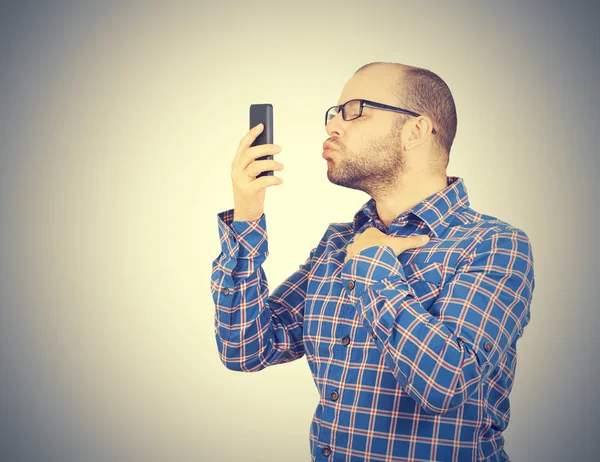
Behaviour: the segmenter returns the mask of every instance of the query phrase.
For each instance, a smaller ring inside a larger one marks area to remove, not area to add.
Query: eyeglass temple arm
[[[363,106],[370,106],[376,108],[390,109],[396,112],[403,113],[417,117],[421,116],[420,114],[407,110],[383,104],[378,103],[374,103],[362,100],[360,100],[360,108],[361,114]],[[329,110],[335,107],[338,112],[343,112],[344,105],[331,106],[326,113],[326,119],[325,124],[329,123],[327,117]],[[437,134],[437,131],[434,129],[431,130],[432,134]]]
[[[377,107],[387,109],[389,109],[396,112],[403,113],[417,117],[421,116],[422,115],[417,113],[413,111],[412,111],[387,105],[376,103],[378,104],[374,104],[369,102],[362,102],[362,106],[369,106],[377,108]],[[437,131],[434,129],[432,129],[432,134],[437,134]]]

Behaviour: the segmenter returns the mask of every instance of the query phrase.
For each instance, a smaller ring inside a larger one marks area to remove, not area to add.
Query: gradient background
[[[303,263],[331,221],[348,221],[369,196],[328,183],[321,145],[327,137],[323,124],[325,108],[335,104],[346,81],[359,66],[372,61],[395,61],[428,68],[442,75],[454,93],[459,123],[448,174],[464,177],[473,208],[517,225],[532,238],[537,277],[530,322],[521,341],[505,450],[514,461],[591,461],[599,451],[596,425],[598,369],[598,235],[599,31],[598,12],[582,2],[498,2],[302,1],[295,5],[237,0],[191,4],[54,2],[52,7],[3,6],[0,12],[0,269],[0,457],[7,462],[226,461],[309,461],[308,431],[318,397],[305,359],[252,374],[228,372],[219,361],[213,331],[214,307],[210,291],[211,264],[220,252],[216,213],[233,207],[230,168],[240,138],[248,131],[248,105],[268,101],[275,106],[275,142],[283,147],[284,185],[268,188],[266,203],[270,255],[264,265],[271,291]]]

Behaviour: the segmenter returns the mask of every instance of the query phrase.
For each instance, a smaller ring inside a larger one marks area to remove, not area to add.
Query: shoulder
[[[478,212],[470,207],[465,207],[460,213],[456,214],[449,228],[450,232],[455,228],[461,228],[470,234],[475,234],[479,243],[492,239],[497,239],[498,237],[511,238],[530,243],[530,238],[524,230],[509,223],[495,216]]]
[[[321,240],[321,244],[328,246],[332,246],[336,248],[345,247],[354,235],[354,226],[353,222],[335,222],[329,224]]]
[[[483,264],[489,269],[495,268],[520,267],[533,271],[533,252],[530,238],[524,230],[505,221],[495,216],[478,212],[467,206],[461,213],[457,214],[452,226],[462,228],[465,233],[470,234],[473,238],[470,255],[462,262],[470,266],[476,263]]]

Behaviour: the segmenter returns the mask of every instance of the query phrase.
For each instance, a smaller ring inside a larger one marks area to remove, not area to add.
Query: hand
[[[265,187],[282,184],[283,180],[275,176],[265,176],[256,178],[261,172],[269,170],[283,170],[283,164],[273,160],[256,160],[257,157],[281,153],[281,147],[274,144],[268,144],[250,147],[256,138],[264,129],[263,124],[258,124],[249,131],[240,141],[231,169],[231,176],[233,188],[234,204],[234,221],[250,221],[260,218],[264,211]]]
[[[421,247],[431,240],[428,235],[416,235],[408,237],[400,237],[388,236],[373,225],[362,233],[357,233],[352,243],[347,246],[347,253],[344,262],[345,263],[360,251],[373,246],[391,246],[397,255],[409,249]]]

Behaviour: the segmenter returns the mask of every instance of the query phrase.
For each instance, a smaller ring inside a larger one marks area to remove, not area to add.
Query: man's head
[[[371,63],[358,69],[345,85],[337,104],[341,105],[353,99],[363,99],[405,109],[421,115],[417,116],[364,106],[360,118],[344,121],[341,112],[327,123],[326,129],[330,137],[325,143],[335,148],[324,155],[331,158],[328,163],[328,178],[332,183],[366,192],[372,196],[383,194],[396,187],[398,180],[409,175],[445,176],[451,147],[456,131],[456,112],[453,98],[446,84],[435,74],[427,70],[395,63]]]

